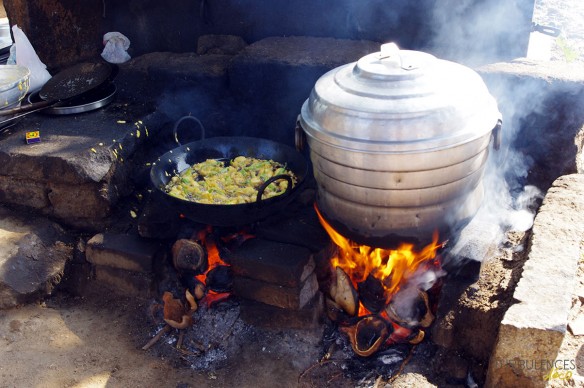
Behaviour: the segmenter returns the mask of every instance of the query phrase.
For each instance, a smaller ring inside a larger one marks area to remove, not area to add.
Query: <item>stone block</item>
[[[300,329],[309,330],[317,328],[323,323],[324,311],[324,300],[322,293],[318,292],[313,299],[301,309],[297,310],[292,310],[278,307],[246,299],[241,299],[241,316],[244,321],[254,326],[263,328],[280,330],[287,329]]]
[[[46,184],[29,180],[6,176],[0,176],[0,203],[10,203],[25,206],[36,209],[42,209],[48,207],[49,203]]]
[[[50,189],[48,195],[52,210],[53,215],[62,219],[89,218],[94,218],[98,219],[107,217],[111,211],[111,204],[115,201],[110,201],[107,194],[110,190],[110,186],[94,183],[90,183],[81,185],[61,184],[49,184]]]
[[[374,42],[327,38],[305,37],[270,37],[258,41],[248,46],[235,57],[229,69],[229,90],[239,103],[233,113],[233,128],[243,127],[246,136],[268,137],[284,144],[293,145],[295,121],[303,103],[308,97],[316,81],[326,72],[334,68],[357,60],[367,54],[379,51],[379,44]]]
[[[551,364],[556,356],[566,331],[572,302],[572,296],[575,290],[578,264],[582,257],[582,238],[584,231],[584,175],[575,174],[560,177],[553,184],[547,193],[534,222],[528,255],[520,280],[514,292],[514,298],[517,302],[508,309],[504,316],[489,366],[486,386],[523,386],[536,387],[545,385],[544,377],[551,367],[530,367],[535,362],[547,361]]]
[[[508,160],[514,155],[508,155],[507,146],[529,156],[529,161],[532,165],[541,166],[537,172],[538,187],[546,189],[559,176],[576,172],[578,148],[574,139],[584,123],[584,65],[578,62],[570,63],[560,61],[548,62],[530,60],[522,58],[508,62],[488,64],[477,69],[487,85],[491,94],[496,98],[503,118],[502,138],[503,150],[497,154],[505,154]],[[528,167],[524,167],[526,175]]]
[[[137,236],[131,235],[122,235],[105,233],[101,233],[92,237],[88,242],[86,248],[86,259],[91,263],[97,266],[108,267],[136,272],[149,273],[153,272],[154,263],[160,251],[161,247],[160,243],[148,241]]]
[[[265,282],[242,277],[235,277],[233,281],[233,294],[239,297],[249,299],[266,304],[286,309],[299,310],[312,300],[318,291],[318,282],[313,272],[303,283],[296,287],[286,287]]]
[[[298,287],[305,282],[306,278],[314,271],[314,263],[309,250],[303,247],[287,244],[269,241],[259,238],[255,238],[247,241],[233,252],[223,254],[223,258],[230,264],[236,277],[241,277],[282,286],[289,288]]]
[[[130,271],[99,265],[95,267],[95,281],[109,289],[123,296],[133,296],[143,298],[147,298],[156,296],[156,284],[153,274]]]

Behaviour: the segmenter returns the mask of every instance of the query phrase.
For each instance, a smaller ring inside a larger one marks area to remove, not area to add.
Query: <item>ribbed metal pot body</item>
[[[301,110],[300,125],[306,134],[318,189],[317,206],[325,218],[338,231],[356,241],[391,247],[397,241],[428,241],[435,230],[446,234],[472,218],[480,206],[483,198],[482,180],[494,129],[501,120],[496,102],[477,73],[462,65],[438,59],[426,53],[401,50],[392,45],[353,63],[331,70],[318,80]]]

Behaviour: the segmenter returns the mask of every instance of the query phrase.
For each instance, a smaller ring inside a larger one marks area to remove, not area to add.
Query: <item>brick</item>
[[[153,271],[153,264],[158,252],[160,251],[160,244],[148,241],[132,235],[123,235],[104,233],[100,233],[91,238],[87,243],[86,252],[86,257],[89,262],[95,265],[104,266],[131,271],[148,273]]]
[[[314,262],[308,249],[303,247],[282,243],[270,241],[258,238],[254,238],[247,241],[233,252],[230,252],[223,255],[224,259],[231,264],[233,270],[235,275],[241,277],[288,287],[297,288],[314,270]]]

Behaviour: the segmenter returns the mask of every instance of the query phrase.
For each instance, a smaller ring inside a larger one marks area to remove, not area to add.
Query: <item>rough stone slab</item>
[[[318,292],[315,297],[300,310],[294,310],[286,309],[246,299],[241,299],[241,315],[243,320],[252,325],[258,327],[280,330],[285,329],[299,329],[308,330],[317,328],[322,324],[324,315],[324,299],[322,293]]]
[[[260,40],[246,47],[235,60],[238,63],[244,62],[257,63],[275,62],[295,66],[316,66],[321,65],[328,68],[332,68],[355,61],[363,56],[380,50],[380,43],[371,41],[297,36],[289,37],[271,37]]]
[[[542,81],[548,85],[557,81],[564,83],[572,83],[575,85],[584,83],[584,65],[578,62],[548,61],[538,61],[525,58],[520,58],[507,62],[501,62],[485,65],[477,69],[480,73],[486,75],[494,73],[500,73],[512,76],[522,76],[531,78]]]
[[[144,298],[155,296],[155,283],[154,276],[151,274],[137,272],[104,266],[95,266],[95,281],[121,295],[128,296],[134,296]]]
[[[547,370],[517,366],[516,363],[507,363],[506,360],[554,360],[566,331],[572,296],[575,286],[578,263],[582,256],[582,247],[584,236],[584,175],[575,174],[561,177],[557,179],[547,193],[534,222],[528,260],[524,266],[522,276],[513,295],[518,302],[508,309],[503,319],[497,341],[489,366],[487,386],[544,386],[543,376]]]
[[[202,55],[207,54],[236,55],[247,46],[247,44],[242,37],[234,35],[203,35],[198,38],[197,45],[197,54]]]
[[[527,166],[523,168],[526,175],[530,166],[540,166],[536,172],[538,181],[537,186],[545,190],[560,176],[578,172],[577,157],[579,150],[576,138],[584,123],[584,63],[567,63],[559,61],[544,62],[522,59],[513,61],[490,64],[476,69],[487,85],[489,91],[496,99],[503,118],[502,135],[502,152],[494,153],[495,157],[505,157],[509,160],[514,157],[524,159],[522,155],[528,155]],[[510,146],[522,153],[515,155],[505,149]],[[522,168],[517,162],[515,168]]]
[[[126,195],[131,186],[130,177],[136,172],[129,164],[137,149],[142,148],[169,120],[164,114],[148,114],[148,108],[141,103],[119,97],[107,107],[80,115],[51,116],[40,114],[31,114],[0,134],[0,189],[0,202],[37,209],[43,214],[58,218],[65,224],[91,229],[101,225],[121,196]],[[39,131],[41,139],[39,143],[27,145],[24,140],[26,131]]]
[[[41,218],[35,218],[33,222],[0,206],[0,309],[8,308],[41,299],[50,294],[62,279],[67,261],[71,259],[73,255],[72,239],[57,225]]]
[[[237,276],[288,287],[298,287],[314,271],[315,265],[309,250],[303,247],[287,244],[269,241],[259,238],[255,238],[247,241],[233,252],[224,255],[224,259],[230,263],[235,275]]]
[[[236,276],[233,281],[233,291],[236,296],[252,300],[274,306],[286,309],[298,310],[303,308],[315,295],[318,291],[318,282],[315,274],[313,272],[304,282],[297,287],[285,287],[260,281]]]
[[[114,268],[137,272],[150,273],[153,271],[154,263],[161,247],[159,243],[152,242],[133,235],[122,235],[106,233],[101,233],[94,236],[88,241],[86,249],[86,257],[89,262],[97,266],[101,266]]]

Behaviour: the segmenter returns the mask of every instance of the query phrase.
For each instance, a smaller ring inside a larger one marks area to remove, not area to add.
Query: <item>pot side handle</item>
[[[499,150],[501,146],[502,140],[502,118],[499,118],[496,125],[495,126],[492,131],[493,141],[493,147],[495,150]]]
[[[205,129],[203,125],[200,120],[193,116],[188,115],[182,117],[175,122],[173,129],[173,134],[175,142],[180,146],[182,145],[179,140],[178,137],[178,129],[181,123],[186,120],[192,120],[196,122],[199,126],[200,128],[200,133],[201,135],[200,140],[204,140],[205,136]]]
[[[280,174],[272,177],[267,180],[259,187],[258,192],[255,203],[259,205],[263,202],[262,196],[266,188],[272,183],[279,180],[283,179],[287,181],[288,185],[286,189],[280,196],[282,196],[290,192],[293,186],[292,176],[285,174]]]

